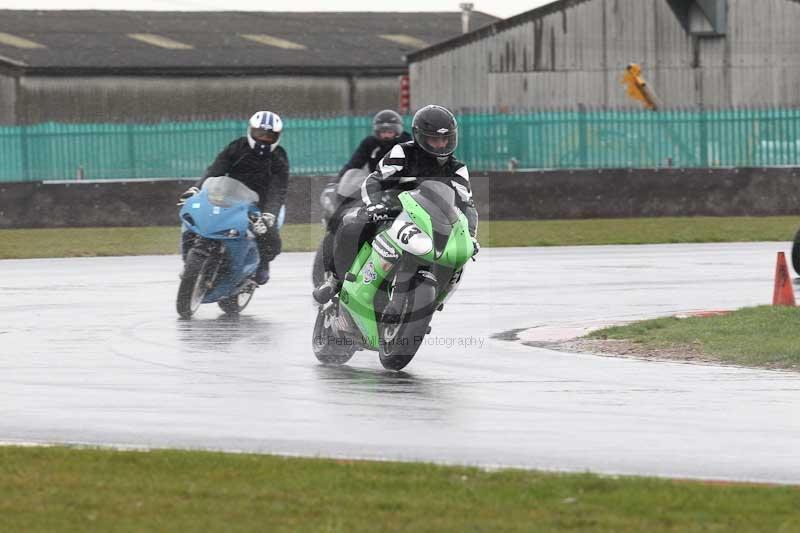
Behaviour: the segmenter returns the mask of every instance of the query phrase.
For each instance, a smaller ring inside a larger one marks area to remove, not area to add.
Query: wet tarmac
[[[282,254],[274,264],[272,282],[257,292],[252,304],[239,319],[228,318],[214,305],[205,305],[191,322],[178,319],[174,309],[180,263],[178,256],[0,261],[0,441],[217,449],[312,456],[415,460],[476,465],[800,483],[800,374],[793,373],[564,354],[505,340],[504,331],[588,321],[646,318],[693,310],[720,309],[770,303],[776,251],[789,249],[785,243],[484,249],[445,311],[436,316],[427,343],[403,373],[384,372],[373,352],[358,352],[346,367],[321,367],[310,350],[315,310],[309,297],[311,254]]]

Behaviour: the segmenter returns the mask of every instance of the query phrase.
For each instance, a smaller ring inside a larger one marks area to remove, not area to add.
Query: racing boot
[[[312,294],[314,299],[318,304],[322,305],[330,301],[333,296],[338,293],[343,283],[332,273],[327,273],[326,280],[321,285],[314,289]]]
[[[254,277],[254,281],[259,285],[264,285],[269,281],[270,275],[270,270],[269,263],[265,262],[260,264],[256,272]]]

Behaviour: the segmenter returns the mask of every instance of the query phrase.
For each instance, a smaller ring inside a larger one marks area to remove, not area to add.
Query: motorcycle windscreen
[[[208,178],[203,184],[202,188],[206,191],[209,202],[213,205],[225,208],[229,208],[237,204],[242,203],[254,204],[259,202],[259,195],[241,182],[232,178],[225,176]]]
[[[455,204],[455,193],[454,189],[440,182],[431,180],[422,182],[418,188],[409,192],[409,194],[428,214],[433,222],[439,225],[443,231],[457,222],[460,213]]]
[[[440,257],[443,253],[449,240],[454,225],[458,222],[460,213],[455,204],[455,193],[452,187],[436,181],[425,181],[416,189],[408,193],[426,212],[430,218],[435,256]]]
[[[346,198],[353,198],[357,199],[361,198],[361,187],[368,174],[367,172],[361,169],[350,169],[340,178],[337,190],[338,194]]]

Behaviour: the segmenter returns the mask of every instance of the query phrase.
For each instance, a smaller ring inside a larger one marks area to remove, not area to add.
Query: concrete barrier
[[[491,175],[487,180],[473,179],[476,199],[480,204],[489,206],[481,210],[486,218],[498,220],[523,219],[573,219],[684,216],[763,216],[800,214],[800,168],[741,168],[737,169],[674,169],[660,170],[634,169],[549,171]]]
[[[738,169],[599,170],[545,171],[476,174],[471,178],[476,204],[483,220],[566,219],[683,216],[760,216],[800,214],[800,168],[742,168]],[[194,180],[139,180],[128,181],[0,183],[0,228],[177,225],[176,199]],[[287,201],[287,223],[319,222],[320,217],[318,201],[320,192],[329,179],[324,177],[291,176]]]

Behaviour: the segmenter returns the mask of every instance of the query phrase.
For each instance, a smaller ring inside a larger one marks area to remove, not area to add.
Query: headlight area
[[[383,234],[378,234],[373,240],[372,245],[373,249],[377,252],[380,257],[380,264],[384,272],[388,272],[400,257],[400,253],[386,239]]]
[[[240,232],[236,229],[227,229],[229,230],[225,230],[217,232],[214,235],[218,237],[225,238],[236,238],[240,236]]]

